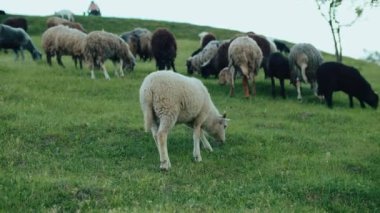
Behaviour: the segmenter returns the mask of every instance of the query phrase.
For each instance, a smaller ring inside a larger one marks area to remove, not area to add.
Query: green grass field
[[[168,146],[172,169],[168,172],[159,172],[159,156],[151,134],[143,132],[143,119],[138,99],[138,91],[143,78],[155,69],[154,61],[145,63],[138,61],[135,71],[127,74],[125,78],[117,78],[110,72],[111,80],[107,82],[99,71],[96,80],[91,80],[88,68],[76,70],[70,57],[64,57],[65,69],[58,66],[54,58],[52,67],[47,66],[45,58],[39,62],[32,61],[28,52],[25,61],[14,61],[13,52],[0,55],[0,212],[143,212],[147,211],[182,212],[380,212],[380,112],[371,108],[361,109],[356,99],[354,109],[349,108],[347,95],[339,92],[334,94],[334,109],[329,109],[315,98],[307,85],[303,86],[304,102],[297,102],[295,89],[287,83],[286,88],[288,96],[286,100],[271,97],[270,80],[265,80],[261,69],[257,81],[257,96],[248,100],[244,98],[240,79],[237,84],[236,97],[228,97],[229,88],[218,85],[215,79],[202,79],[209,91],[215,104],[220,111],[226,111],[231,120],[228,127],[226,144],[221,146],[213,142],[214,152],[201,151],[203,162],[195,163],[192,159],[192,131],[184,126],[176,126],[169,135]],[[237,32],[183,24],[124,19],[77,17],[88,30],[104,29],[117,33],[130,30],[137,26],[147,27],[152,30],[159,26],[168,26],[177,37],[178,53],[176,64],[178,71],[186,75],[185,60],[199,45],[197,33],[204,30],[212,31],[220,38],[227,38]],[[380,91],[380,70],[377,65],[345,58],[345,63],[358,67],[376,91]],[[44,26],[45,17],[29,17],[32,39],[41,50],[40,39]],[[325,54],[325,60],[332,60],[333,56]],[[109,62],[108,69],[113,71],[113,65]]]

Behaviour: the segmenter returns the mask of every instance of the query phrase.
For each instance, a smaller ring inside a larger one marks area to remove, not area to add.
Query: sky
[[[235,0],[231,1],[213,0],[136,0],[132,1],[124,0],[95,0],[101,11],[103,17],[135,18],[179,22],[237,30],[243,32],[251,31],[273,38],[281,39],[295,43],[307,42],[312,44],[322,51],[334,53],[334,45],[331,32],[327,22],[321,15],[314,0]],[[343,50],[343,55],[358,58],[365,57],[364,50],[371,51],[380,51],[380,6],[366,11],[361,19],[352,26],[341,29]],[[0,9],[10,14],[46,16],[63,9],[71,10],[75,15],[83,15],[87,10],[91,0],[0,0]],[[340,14],[342,22],[351,20],[352,14],[348,8]],[[124,29],[128,31],[132,29]]]

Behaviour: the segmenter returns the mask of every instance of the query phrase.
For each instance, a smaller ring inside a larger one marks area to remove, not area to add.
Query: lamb
[[[186,62],[187,67],[187,71],[190,75],[191,74],[195,71],[200,71],[201,69],[201,65],[208,61],[209,60],[217,53],[218,49],[221,44],[221,42],[216,40],[210,42],[204,47],[202,51],[197,54],[193,56],[188,58]]]
[[[0,24],[0,49],[2,48],[7,49],[11,49],[14,51],[15,55],[15,60],[17,60],[19,51],[21,51],[22,60],[24,60],[23,48],[24,49],[26,49],[31,53],[33,60],[38,60],[41,58],[41,54],[33,43],[29,35],[21,28],[15,28],[2,24]]]
[[[76,29],[73,29],[63,25],[60,25],[49,28],[42,34],[42,46],[46,54],[47,61],[49,65],[52,65],[51,61],[51,57],[55,55],[57,56],[57,61],[60,66],[64,67],[61,59],[62,55],[71,55],[75,63],[75,67],[77,67],[77,61],[79,60],[80,69],[82,69],[83,53],[83,46],[86,36],[86,34]]]
[[[67,26],[71,28],[77,29],[85,33],[86,33],[86,31],[80,23],[75,22],[71,22],[65,19],[57,17],[49,17],[46,22],[47,28],[48,28],[59,25],[63,25]]]
[[[229,67],[226,67],[224,68],[219,72],[218,77],[218,81],[220,85],[231,85],[232,78],[231,73],[228,68]]]
[[[304,43],[300,43],[295,45],[290,49],[289,58],[289,62],[291,73],[291,82],[296,86],[297,90],[297,99],[302,101],[301,88],[301,81],[308,82],[311,84],[311,87],[314,92],[315,96],[317,96],[316,70],[318,69],[319,65],[323,63],[323,58],[321,54],[312,44]]]
[[[229,64],[229,69],[232,75],[230,89],[230,96],[234,96],[234,80],[236,71],[242,73],[243,77],[242,81],[245,95],[245,97],[250,97],[249,90],[249,80],[252,79],[253,94],[256,95],[255,76],[257,73],[261,63],[263,59],[263,55],[261,50],[257,43],[253,40],[247,36],[243,36],[237,38],[232,41],[228,50]]]
[[[351,109],[353,106],[353,97],[356,97],[359,101],[362,108],[365,108],[365,103],[366,103],[375,109],[378,107],[379,98],[377,94],[373,91],[370,85],[364,78],[356,68],[345,65],[340,63],[334,62],[326,62],[319,66],[316,73],[316,76],[318,84],[318,94],[324,96],[326,103],[329,108],[332,108],[332,95],[334,91],[342,91],[349,95],[349,102]]]
[[[168,70],[172,68],[174,72],[175,70],[176,72],[175,68],[174,61],[176,57],[177,46],[175,36],[167,29],[163,28],[159,28],[157,29],[156,29],[152,36],[151,44],[153,57],[155,58],[156,62],[156,67],[160,70],[164,70],[165,68]]]
[[[25,32],[29,31],[28,30],[28,24],[26,19],[22,17],[10,17],[6,19],[3,22],[3,24],[16,28],[20,28],[24,29]]]
[[[85,39],[83,50],[85,59],[89,62],[91,71],[91,78],[95,80],[94,68],[102,68],[105,77],[108,81],[110,79],[104,63],[107,59],[111,59],[115,65],[118,61],[120,64],[119,71],[121,76],[125,76],[123,70],[129,68],[132,70],[135,64],[135,58],[131,52],[127,43],[123,41],[120,37],[112,33],[107,32],[103,31],[94,31],[89,33]],[[119,75],[116,69],[115,74]]]
[[[194,145],[193,154],[194,159],[198,162],[202,160],[200,152],[200,139],[207,150],[213,150],[205,136],[206,131],[217,140],[223,143],[225,142],[225,130],[227,126],[227,122],[226,115],[221,115],[213,103],[207,89],[200,80],[192,77],[187,77],[181,74],[172,72],[152,72],[144,79],[140,88],[140,103],[144,118],[144,125],[146,133],[150,129],[159,152],[160,158],[160,170],[168,170],[171,166],[167,149],[167,137],[170,130],[177,124],[184,123],[193,129],[193,141]]]
[[[211,75],[214,75],[216,78],[219,74],[219,73],[223,68],[228,67],[228,49],[230,45],[230,41],[226,41],[221,44],[218,49],[215,55],[209,60],[204,63],[200,68],[202,77],[207,78]]]
[[[284,80],[286,79],[290,79],[290,73],[289,62],[288,58],[284,56],[279,52],[275,52],[270,55],[268,59],[268,66],[265,75],[271,78],[271,82],[272,96],[274,99],[275,95],[275,81],[274,79],[275,77],[279,79],[281,88],[281,95],[284,99],[286,98],[284,84]]]

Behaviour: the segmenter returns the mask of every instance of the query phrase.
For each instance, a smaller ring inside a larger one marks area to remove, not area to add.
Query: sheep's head
[[[187,70],[188,74],[193,74],[194,72],[194,67],[193,69],[191,58],[189,58],[189,60],[188,58],[186,62]]]
[[[366,101],[372,108],[377,109],[379,101],[379,97],[377,93],[372,91],[369,91],[367,95]]]
[[[231,84],[231,79],[232,77],[230,72],[228,68],[229,67],[224,67],[226,68],[223,68],[220,72],[218,76],[219,81],[218,81],[220,85],[224,85],[229,84],[227,85]]]
[[[42,54],[37,50],[34,50],[32,54],[33,60],[40,60],[42,58]]]
[[[211,124],[211,126],[208,126],[207,131],[216,141],[223,143],[225,142],[225,132],[228,125],[229,118],[228,120],[225,112],[222,116],[218,116],[216,119],[215,118]]]

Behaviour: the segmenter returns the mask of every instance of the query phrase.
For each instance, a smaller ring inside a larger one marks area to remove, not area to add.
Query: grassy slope
[[[111,74],[112,81],[105,81],[100,72],[96,81],[90,80],[88,70],[77,71],[68,57],[64,57],[65,69],[56,66],[48,67],[45,61],[36,63],[28,56],[25,62],[13,62],[13,55],[0,53],[0,211],[56,211],[92,210],[135,211],[147,210],[182,211],[242,211],[246,210],[297,211],[378,211],[380,207],[379,155],[380,151],[379,112],[371,109],[360,109],[357,101],[354,109],[348,109],[348,98],[339,92],[334,95],[335,108],[330,110],[315,100],[308,88],[304,86],[305,99],[303,103],[296,102],[296,90],[287,84],[288,100],[272,99],[270,95],[270,81],[265,81],[261,72],[258,78],[258,96],[250,100],[244,100],[239,81],[235,98],[228,97],[228,88],[217,85],[214,79],[203,80],[209,90],[216,105],[221,111],[226,110],[231,120],[227,135],[227,144],[221,146],[215,145],[213,154],[202,150],[203,162],[194,164],[191,159],[192,151],[191,130],[179,125],[170,133],[168,146],[173,168],[169,173],[158,173],[158,154],[150,134],[143,132],[142,115],[138,101],[138,90],[143,77],[155,69],[153,62],[145,63],[138,62],[136,70],[123,79],[117,79]],[[220,38],[227,38],[237,32],[182,24],[135,20],[78,17],[88,30],[103,29],[118,33],[127,31],[136,26],[152,29],[159,26],[167,26],[173,31],[178,39],[179,50],[176,64],[180,71],[185,74],[185,59],[199,44],[196,34],[204,30],[212,31]],[[360,61],[345,59],[346,63],[359,67],[376,91],[380,91],[379,66]],[[31,24],[31,34],[38,47],[45,17],[28,17]],[[108,63],[110,71],[114,67]],[[327,60],[333,57],[326,55]]]

